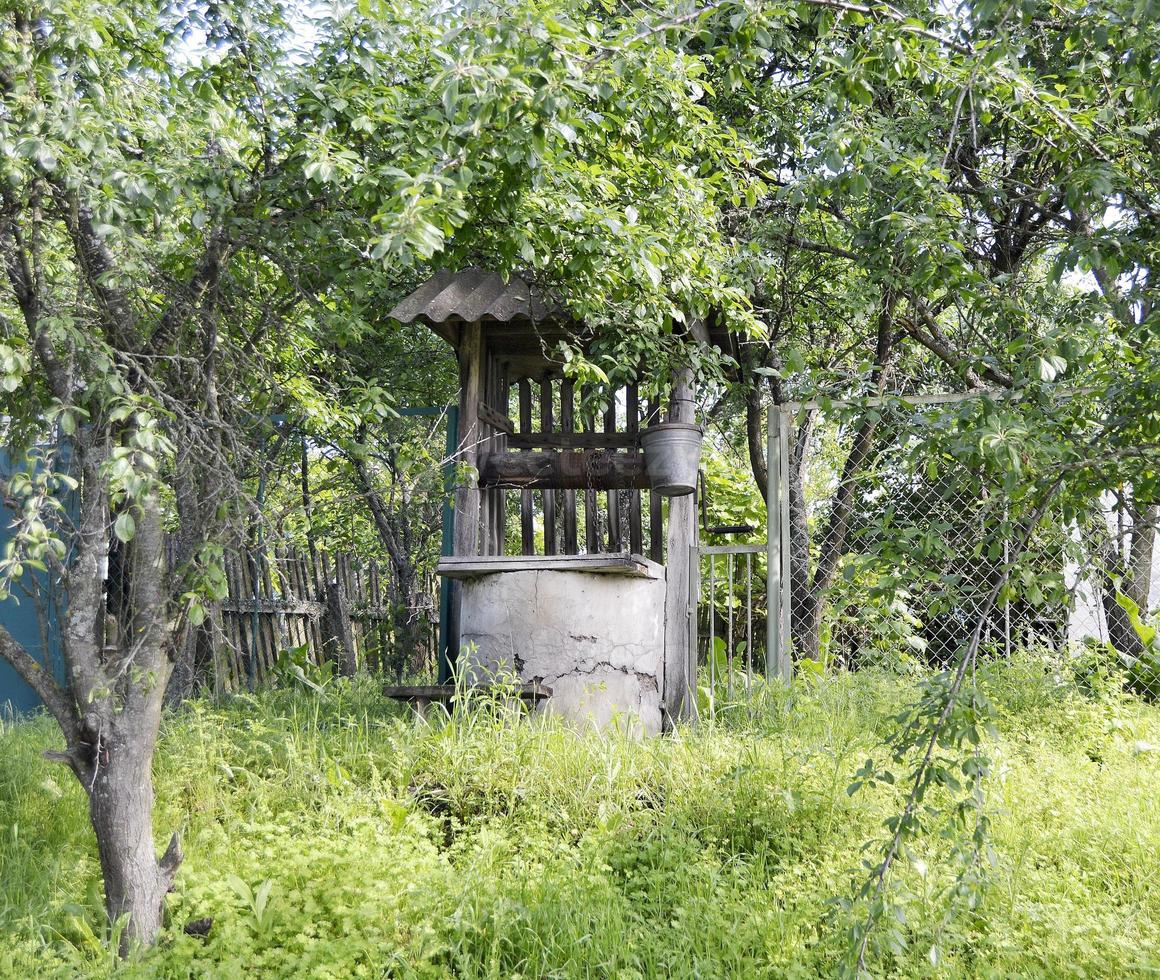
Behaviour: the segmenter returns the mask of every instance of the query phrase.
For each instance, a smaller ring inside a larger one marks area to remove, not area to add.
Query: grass
[[[763,695],[752,712],[743,708],[677,737],[644,740],[576,733],[544,721],[513,723],[499,705],[445,721],[419,722],[377,696],[370,681],[335,686],[323,695],[283,689],[225,704],[197,703],[166,721],[156,769],[158,838],[180,828],[188,855],[169,905],[171,923],[158,948],[117,966],[101,919],[98,868],[81,792],[65,771],[38,758],[58,738],[44,719],[0,730],[0,976],[235,977],[811,977],[835,973],[845,953],[847,923],[832,898],[850,894],[860,879],[861,844],[881,836],[881,821],[898,807],[901,790],[886,787],[847,795],[852,774],[890,731],[892,715],[912,692],[901,679],[864,673]],[[907,946],[874,959],[875,974],[912,976],[1146,976],[1160,973],[1160,709],[1111,695],[1087,696],[1030,662],[1003,670],[989,682],[1003,716],[990,795],[996,864],[981,904],[944,922],[945,841],[926,842],[903,869]],[[185,922],[210,915],[215,922],[207,940],[183,934]],[[927,952],[937,937],[941,959],[933,966]]]

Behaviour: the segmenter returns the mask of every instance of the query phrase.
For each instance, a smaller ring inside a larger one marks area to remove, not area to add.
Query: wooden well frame
[[[682,370],[673,378],[668,403],[642,404],[635,382],[605,393],[604,409],[597,418],[588,407],[593,401],[564,374],[560,342],[575,342],[581,332],[576,321],[522,281],[473,268],[460,273],[440,272],[390,311],[395,320],[424,323],[455,348],[459,368],[460,398],[454,460],[460,472],[455,493],[453,556],[458,559],[491,558],[501,567],[505,559],[547,556],[639,555],[666,567],[665,701],[672,718],[689,717],[695,665],[689,665],[688,590],[690,551],[696,536],[695,498],[691,495],[666,502],[650,489],[638,433],[652,421],[695,422],[691,372]],[[459,581],[452,580],[448,652],[459,650]]]

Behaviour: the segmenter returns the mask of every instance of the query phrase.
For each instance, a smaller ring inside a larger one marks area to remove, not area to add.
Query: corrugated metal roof
[[[442,270],[391,309],[389,316],[404,323],[419,321],[434,325],[452,322],[496,321],[505,322],[521,319],[532,321],[542,320],[557,311],[557,307],[521,279],[514,276],[505,283],[499,274],[475,268],[458,272]]]

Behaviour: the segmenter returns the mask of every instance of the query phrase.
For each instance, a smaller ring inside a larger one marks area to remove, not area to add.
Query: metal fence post
[[[787,406],[773,406],[768,416],[767,562],[767,652],[766,675],[788,681],[792,678],[792,663],[790,653],[790,611],[791,581],[789,495],[790,410]]]

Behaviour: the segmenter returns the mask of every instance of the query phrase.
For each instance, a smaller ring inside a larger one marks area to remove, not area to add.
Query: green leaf
[[[114,533],[119,540],[124,543],[130,542],[134,536],[136,531],[136,527],[135,520],[129,511],[124,511],[117,516],[114,525]]]

